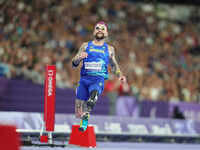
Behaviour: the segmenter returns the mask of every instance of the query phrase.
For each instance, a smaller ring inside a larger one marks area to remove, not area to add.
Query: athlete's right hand
[[[78,55],[78,59],[81,60],[88,57],[88,53],[84,52],[82,52]]]

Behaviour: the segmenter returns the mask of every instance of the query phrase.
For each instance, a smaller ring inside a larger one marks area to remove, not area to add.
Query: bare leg
[[[81,118],[83,114],[84,105],[84,101],[82,100],[76,99],[75,102],[75,115],[77,118]]]
[[[88,110],[87,103],[85,100],[82,104],[81,116],[77,117],[78,118],[82,118],[85,114],[89,114],[91,112]]]
[[[83,115],[87,113],[88,114],[91,112],[97,100],[98,91],[97,93],[97,91],[93,91],[88,101],[87,102],[83,100],[77,99],[75,101],[75,116],[78,118],[82,118]]]
[[[91,95],[87,102],[78,100],[76,100],[76,109],[75,107],[76,111],[75,109],[77,115],[75,116],[81,118],[80,126],[79,130],[81,131],[85,131],[87,129],[89,116],[90,116],[90,113],[95,105],[98,97],[98,91],[95,90],[91,92]]]
[[[79,131],[83,132],[84,131],[86,130],[88,125],[89,113],[87,105],[87,102],[84,102],[82,105],[82,114],[81,118]]]
[[[88,111],[89,113],[88,109],[86,100],[83,104],[83,108],[82,106],[83,110],[83,114],[87,113]]]

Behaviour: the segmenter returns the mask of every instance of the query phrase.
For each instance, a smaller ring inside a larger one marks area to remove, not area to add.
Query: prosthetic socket
[[[98,97],[98,91],[97,90],[93,90],[91,93],[89,100],[87,102],[87,106],[88,112],[91,112],[96,104]]]

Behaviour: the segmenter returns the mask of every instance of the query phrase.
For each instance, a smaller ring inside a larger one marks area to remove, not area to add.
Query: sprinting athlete
[[[84,131],[87,129],[89,116],[90,113],[93,109],[95,105],[99,95],[103,92],[104,86],[104,80],[108,79],[108,64],[110,64],[112,69],[111,69],[114,74],[118,77],[121,82],[126,82],[126,78],[121,71],[117,62],[115,58],[115,51],[114,47],[106,43],[105,40],[108,36],[108,32],[107,23],[106,25],[103,21],[99,21],[95,26],[93,34],[94,38],[92,41],[86,42],[82,44],[78,52],[74,58],[72,60],[72,66],[77,67],[82,61],[81,75],[78,87],[77,86],[75,105],[75,115],[77,118],[81,118],[79,131]]]

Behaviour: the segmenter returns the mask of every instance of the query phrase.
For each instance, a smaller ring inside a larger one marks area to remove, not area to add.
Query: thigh
[[[102,80],[98,80],[96,81],[91,84],[90,84],[89,88],[89,92],[90,94],[93,90],[97,90],[99,95],[101,95],[104,89],[104,81]]]
[[[81,80],[80,79],[79,84],[76,90],[76,98],[79,100],[87,101],[89,97],[89,93],[87,84],[83,82],[85,81]]]

